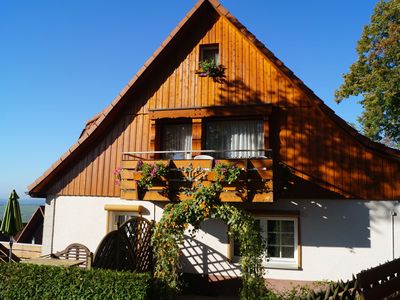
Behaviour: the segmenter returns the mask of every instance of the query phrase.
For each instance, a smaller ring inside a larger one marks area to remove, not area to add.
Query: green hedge
[[[0,263],[0,299],[4,300],[13,299],[97,299],[148,299],[151,285],[151,278],[150,274],[144,273],[121,272],[98,269],[86,270],[78,268],[70,268],[43,266],[17,263],[8,264],[4,263]]]

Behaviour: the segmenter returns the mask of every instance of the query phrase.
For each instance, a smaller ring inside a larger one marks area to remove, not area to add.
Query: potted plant
[[[208,59],[200,61],[199,65],[200,69],[196,73],[201,77],[207,77],[207,76],[215,79],[216,78],[220,78],[224,77],[225,68],[222,64],[217,64],[214,59]]]

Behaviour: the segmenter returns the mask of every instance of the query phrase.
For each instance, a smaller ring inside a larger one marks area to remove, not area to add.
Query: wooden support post
[[[159,150],[160,145],[159,147],[160,141],[159,143],[160,136],[159,131],[156,125],[158,125],[157,124],[156,120],[152,119],[154,120],[150,120],[150,147],[149,151],[155,151]],[[153,160],[157,159],[159,158],[157,154],[150,154],[148,158],[148,159]]]
[[[200,150],[202,149],[202,119],[192,119],[192,150]],[[200,151],[198,152],[194,152],[193,151],[192,156],[200,155]]]

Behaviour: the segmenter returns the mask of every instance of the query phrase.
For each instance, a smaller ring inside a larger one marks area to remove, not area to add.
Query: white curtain
[[[216,158],[243,158],[256,157],[264,155],[263,151],[253,151],[265,148],[264,147],[263,122],[260,120],[239,120],[237,121],[215,121],[207,122],[206,129],[206,149],[211,150],[228,150],[224,153],[217,153],[213,156]],[[245,150],[243,151],[228,151],[230,150]]]
[[[162,150],[168,151],[185,150],[192,150],[192,124],[188,123],[184,123],[182,124],[168,124],[163,126],[162,135],[162,146],[163,144]],[[191,159],[191,153],[170,153],[162,156],[167,159]]]

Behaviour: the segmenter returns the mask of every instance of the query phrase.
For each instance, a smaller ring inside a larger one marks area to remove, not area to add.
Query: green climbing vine
[[[260,299],[265,293],[262,262],[265,245],[260,233],[260,228],[258,224],[250,214],[234,206],[219,201],[219,195],[222,191],[224,182],[230,184],[238,180],[241,170],[236,165],[217,163],[214,170],[217,175],[215,181],[209,186],[198,185],[194,190],[190,199],[177,203],[166,204],[161,220],[156,224],[152,240],[152,244],[156,262],[154,276],[161,286],[170,291],[178,291],[180,286],[179,277],[180,264],[179,266],[180,249],[184,241],[184,231],[192,225],[190,234],[194,236],[202,221],[211,218],[220,219],[228,225],[230,236],[239,240],[241,253],[240,264],[242,275],[241,299]]]

